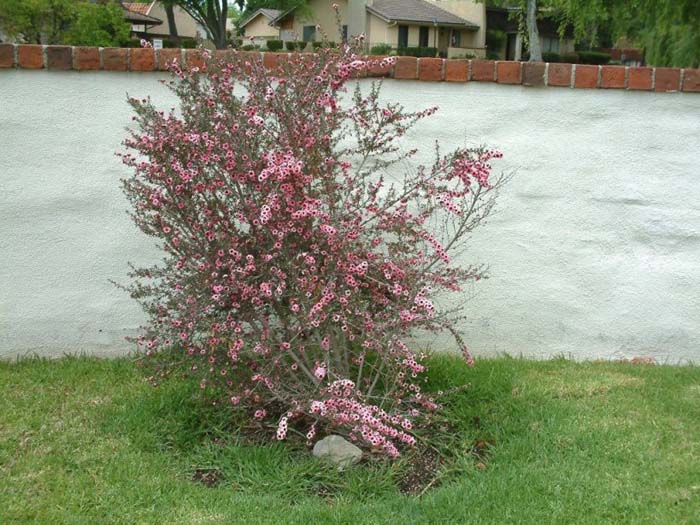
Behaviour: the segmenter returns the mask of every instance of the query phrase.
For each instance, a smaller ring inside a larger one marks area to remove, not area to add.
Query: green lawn
[[[573,523],[700,523],[700,372],[699,368],[601,363],[578,364],[563,360],[541,362],[513,359],[480,360],[469,370],[453,357],[440,357],[432,362],[431,389],[444,389],[467,382],[472,387],[451,396],[447,410],[457,423],[449,444],[455,456],[438,483],[421,497],[402,495],[397,488],[405,464],[363,464],[341,473],[315,462],[305,451],[278,444],[259,446],[242,444],[224,431],[222,419],[194,401],[192,386],[168,384],[155,389],[144,382],[130,361],[69,358],[56,361],[28,360],[16,364],[0,363],[0,523],[72,523],[292,524]],[[196,469],[217,469],[222,481],[212,488],[191,480]],[[488,457],[476,458],[470,451],[476,439],[495,443]]]

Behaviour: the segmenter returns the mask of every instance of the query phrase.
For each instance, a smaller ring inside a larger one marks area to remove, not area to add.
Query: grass
[[[457,425],[449,443],[456,457],[438,486],[419,497],[402,495],[396,486],[403,464],[363,464],[340,473],[311,459],[308,453],[279,444],[255,445],[241,443],[226,435],[221,417],[193,401],[191,385],[168,384],[155,389],[145,383],[129,361],[67,358],[56,361],[34,360],[0,364],[0,523],[81,524],[233,524],[341,524],[554,523],[700,523],[700,370],[695,367],[648,366],[618,363],[575,363],[564,360],[541,362],[507,358],[479,361],[474,369],[468,369],[452,357],[437,357],[431,365],[431,389],[444,389],[467,382],[472,386],[452,397],[447,410]],[[211,488],[192,480],[193,472],[210,468],[222,473],[221,483]],[[469,452],[476,439],[494,441],[489,457],[479,459]]]

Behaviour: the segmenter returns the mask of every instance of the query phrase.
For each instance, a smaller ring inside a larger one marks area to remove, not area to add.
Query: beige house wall
[[[464,56],[468,54],[480,57],[485,55],[484,47],[476,31],[460,30],[461,47],[457,48],[449,47],[452,28],[446,27],[440,27],[437,31],[437,40],[434,26],[429,28],[429,47],[437,47],[443,52],[447,52],[449,58]],[[367,26],[368,30],[367,40],[370,48],[380,44],[388,44],[395,48],[398,46],[398,23],[388,23],[374,15],[368,14]],[[409,47],[419,47],[420,25],[409,25],[408,42]]]
[[[367,39],[370,47],[381,44],[389,44],[395,48],[398,46],[398,24],[392,22],[388,23],[373,14],[368,14],[368,30]],[[419,47],[420,25],[408,25],[408,47]],[[433,47],[440,40],[435,41],[435,28],[429,26],[429,47]]]
[[[381,44],[389,44],[396,48],[398,41],[398,29],[396,24],[389,24],[372,14],[368,13],[367,18],[367,40],[369,47]],[[409,39],[410,37],[410,29],[409,31]]]
[[[322,32],[325,33],[330,41],[341,42],[341,36],[338,32],[336,20],[336,14],[332,6],[334,2],[327,0],[310,0],[307,5],[307,10],[298,10],[294,13],[293,30],[299,40],[303,40],[303,30],[304,26],[315,25],[320,26]],[[347,0],[337,0],[340,15],[341,25],[348,25],[348,17],[347,12],[348,4]],[[316,37],[317,42],[323,39],[317,30]]]
[[[179,7],[174,7],[175,22],[179,37],[185,37],[194,38],[198,36],[206,37],[206,31],[186,12]],[[165,9],[162,3],[157,1],[152,4],[149,15],[164,21],[163,23],[148,30],[149,34],[170,35]]]
[[[244,27],[244,36],[253,39],[274,39],[279,37],[279,29],[269,25],[270,20],[261,13],[260,13]]]
[[[426,0],[431,3],[466,20],[479,26],[479,31],[462,31],[462,47],[481,48],[485,47],[486,23],[486,2],[477,2],[473,0]]]

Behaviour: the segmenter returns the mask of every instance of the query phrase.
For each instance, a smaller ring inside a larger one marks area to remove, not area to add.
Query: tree
[[[170,39],[174,42],[179,42],[179,36],[177,28],[176,23],[174,8],[177,3],[177,0],[162,0],[166,14],[169,30]]]
[[[614,39],[625,36],[644,48],[646,61],[655,66],[700,67],[700,2],[696,0],[614,0],[608,14]]]
[[[529,60],[535,62],[542,62],[542,54],[537,23],[537,0],[527,0],[526,13],[526,20],[528,31],[528,38],[530,54]]]
[[[571,27],[576,44],[594,47],[603,44],[612,45],[621,38],[629,40],[645,50],[646,61],[652,65],[661,66],[698,67],[700,63],[700,2],[696,0],[538,0],[539,13],[546,12],[557,21],[560,35]],[[537,0],[494,0],[493,4],[517,6],[528,13],[524,25],[530,38],[532,56],[532,35],[536,25],[536,17],[529,16],[532,5]]]
[[[117,47],[125,44],[129,39],[131,31],[131,26],[125,19],[121,8],[117,3],[108,2],[101,4],[82,2],[76,5],[76,15],[69,28],[62,37],[62,43],[70,45],[84,46]]]
[[[172,4],[177,4],[201,25],[206,29],[209,37],[213,42],[217,49],[224,49],[227,45],[227,36],[226,25],[229,8],[227,0],[173,0]],[[236,3],[242,10],[245,4],[245,0],[236,0]]]
[[[62,36],[76,17],[76,9],[79,3],[74,0],[0,0],[0,26],[9,37],[20,38],[25,42],[39,44],[57,44],[62,43]]]

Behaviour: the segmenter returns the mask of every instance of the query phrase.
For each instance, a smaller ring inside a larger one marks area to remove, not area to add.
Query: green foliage
[[[323,48],[334,48],[336,47],[336,43],[332,41],[315,41],[313,42],[312,43],[312,47],[316,50]]]
[[[492,29],[488,29],[486,33],[486,45],[488,50],[495,51],[497,52],[499,50],[505,45],[507,38],[507,33],[504,31]]]
[[[560,55],[561,62],[566,63],[573,63],[571,64],[579,63],[583,63],[585,62],[580,62],[580,56],[578,52],[571,52],[569,53],[564,53]],[[609,59],[610,58],[608,54],[608,61]]]
[[[561,62],[562,63],[581,64],[602,65],[607,64],[611,61],[611,56],[609,53],[590,51],[577,51],[579,52],[561,54],[549,52],[543,52],[543,61],[553,63]]]
[[[68,27],[75,21],[77,8],[86,0],[0,0],[0,28],[10,37],[18,37],[29,43],[40,44],[58,44],[63,43],[63,36]]]
[[[562,60],[560,54],[553,52],[543,52],[542,55],[542,59],[544,62],[553,63],[557,63],[562,62]]]
[[[384,56],[390,54],[392,50],[392,46],[389,44],[377,44],[370,49],[370,55],[377,55]]]
[[[115,3],[96,4],[84,2],[77,5],[76,10],[76,18],[63,38],[63,43],[80,46],[116,47],[126,44],[129,40],[131,28],[129,23],[125,20],[122,9]]]
[[[21,38],[31,43],[101,46],[105,47],[125,45],[129,42],[130,26],[124,19],[122,9],[114,2],[94,3],[84,0],[0,0],[0,25],[9,36]]]
[[[611,59],[611,55],[608,53],[592,51],[579,51],[575,54],[578,56],[578,63],[585,64],[601,65],[608,64]]]
[[[266,44],[267,44],[267,48],[269,51],[276,52],[282,50],[284,46],[284,42],[280,40],[268,40]]]
[[[538,7],[553,16],[558,26],[559,32],[562,37],[568,29],[572,30],[575,41],[583,48],[611,45],[621,39],[644,49],[646,62],[656,66],[700,67],[700,1],[696,0],[537,0]],[[527,0],[491,0],[496,5],[519,5],[524,10]]]
[[[615,15],[620,15],[615,25],[616,35],[624,35],[637,41],[645,50],[646,61],[652,65],[684,67],[700,67],[700,2],[696,0],[637,0],[639,11],[632,16],[622,17],[625,13],[619,8]]]
[[[436,57],[437,53],[437,48],[433,47],[408,47],[404,48],[397,48],[397,55],[401,56],[422,57]]]
[[[304,50],[307,46],[308,43],[303,41],[288,41],[286,42],[285,43],[285,48],[289,51],[300,51]]]

